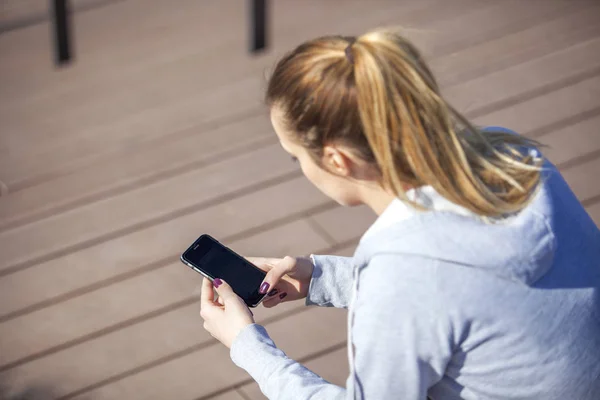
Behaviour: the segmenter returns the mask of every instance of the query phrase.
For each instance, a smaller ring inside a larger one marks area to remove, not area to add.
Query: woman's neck
[[[396,197],[395,195],[387,191],[380,187],[369,187],[364,190],[362,194],[362,202],[374,211],[377,215],[381,215]]]

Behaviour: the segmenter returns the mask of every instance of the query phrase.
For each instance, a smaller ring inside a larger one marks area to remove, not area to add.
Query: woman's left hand
[[[227,283],[219,279],[215,279],[213,284],[209,279],[205,278],[203,280],[201,299],[201,309],[200,314],[204,321],[204,328],[214,337],[226,346],[230,348],[234,340],[245,327],[254,323],[253,315],[245,303],[232,289]],[[214,299],[213,285],[216,290],[218,295],[218,300]]]

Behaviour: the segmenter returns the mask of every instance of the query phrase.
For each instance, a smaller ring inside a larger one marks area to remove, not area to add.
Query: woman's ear
[[[348,152],[338,147],[328,145],[323,148],[323,165],[328,171],[339,176],[347,177],[352,175],[353,165],[353,160]]]

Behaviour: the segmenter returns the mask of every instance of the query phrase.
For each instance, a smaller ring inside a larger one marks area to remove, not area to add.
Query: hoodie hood
[[[417,256],[460,265],[466,268],[476,268],[509,280],[532,286],[551,268],[556,248],[556,242],[551,225],[552,205],[546,185],[542,184],[532,203],[520,212],[510,217],[489,222],[466,212],[439,211],[413,212],[410,217],[375,232],[367,232],[358,247],[354,258],[361,260],[359,268],[366,266],[369,260],[379,254],[393,254]],[[380,220],[385,213],[374,223],[381,225]]]

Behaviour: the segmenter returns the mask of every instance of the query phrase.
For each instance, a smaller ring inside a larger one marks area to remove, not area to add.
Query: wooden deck
[[[273,256],[325,253],[351,254],[359,237],[375,218],[366,208],[342,209],[313,189],[277,144],[262,103],[266,72],[281,54],[303,40],[326,33],[356,34],[377,26],[399,25],[423,48],[449,99],[477,123],[507,126],[548,144],[547,156],[555,162],[598,225],[600,216],[600,4],[594,0],[423,0],[419,1],[273,0],[270,52],[259,56],[247,55],[246,2],[181,0],[74,1],[85,9],[75,13],[76,63],[64,69],[53,68],[48,22],[43,19],[45,0],[7,0],[0,5],[0,73],[0,179],[9,189],[0,200],[0,388],[0,397],[19,391],[22,399],[261,399],[260,391],[246,374],[231,363],[227,350],[204,331],[198,313],[199,276],[178,263],[178,254],[201,233],[208,231],[242,254]],[[271,310],[261,308],[255,313],[282,349],[331,381],[343,385],[347,374],[345,311],[311,308],[294,301]]]

